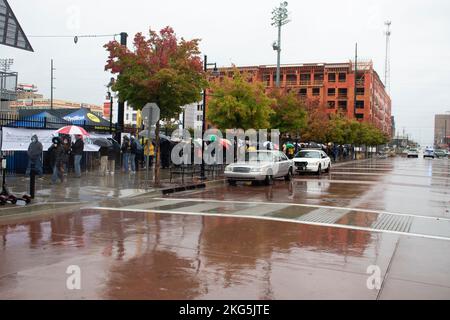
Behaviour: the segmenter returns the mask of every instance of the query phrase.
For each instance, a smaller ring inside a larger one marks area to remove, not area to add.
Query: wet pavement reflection
[[[432,161],[399,158],[346,164],[335,168],[330,175],[297,177],[291,184],[280,180],[272,187],[244,185],[231,187],[224,184],[198,191],[187,192],[165,197],[122,199],[76,210],[40,217],[29,217],[11,222],[0,220],[0,299],[302,299],[450,299],[450,188],[450,166],[448,160]],[[81,290],[68,290],[68,266],[79,266],[81,270]],[[382,288],[367,287],[369,266],[380,268]]]

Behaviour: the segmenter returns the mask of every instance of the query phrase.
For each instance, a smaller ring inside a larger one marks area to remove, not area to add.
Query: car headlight
[[[233,168],[231,167],[226,167],[225,170],[225,172],[233,172]]]
[[[259,173],[257,172],[261,172],[264,170],[261,168],[253,168],[252,167],[251,172]]]

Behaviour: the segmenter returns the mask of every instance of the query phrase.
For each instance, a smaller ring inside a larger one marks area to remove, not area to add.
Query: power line
[[[117,36],[120,36],[120,34],[101,34],[97,35],[93,34],[95,35],[41,35],[27,36],[30,38],[45,38],[49,39],[62,38],[60,39],[67,38],[71,38],[73,39],[75,44],[77,44],[80,38],[114,38],[114,41]]]
[[[72,38],[76,37],[81,38],[87,38],[106,37],[115,37],[121,35],[119,34],[110,34],[106,35],[37,35],[27,36],[30,38]]]

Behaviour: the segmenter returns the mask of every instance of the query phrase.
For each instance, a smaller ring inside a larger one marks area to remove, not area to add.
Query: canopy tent
[[[110,122],[90,112],[90,110],[82,108],[74,112],[63,116],[63,119],[75,125],[82,126],[86,125],[87,126],[92,126],[96,128],[109,128]]]
[[[8,126],[12,127],[25,128],[50,129],[58,129],[63,126],[71,124],[65,120],[54,115],[46,111],[38,113],[19,113],[22,119],[9,124]]]

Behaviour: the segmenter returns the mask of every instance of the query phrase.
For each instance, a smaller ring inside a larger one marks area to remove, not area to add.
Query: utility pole
[[[282,2],[279,7],[275,8],[272,13],[272,26],[276,26],[278,29],[278,41],[273,44],[274,51],[277,51],[277,64],[276,85],[279,89],[281,85],[281,27],[289,23],[287,7],[289,2]]]
[[[124,128],[125,105],[125,102],[119,99],[118,104],[118,121],[119,131],[117,139],[118,139],[119,143],[121,143],[121,137],[120,133],[123,132]],[[127,46],[127,42],[128,34],[124,32],[123,31],[120,35],[121,40],[120,44],[125,47]]]
[[[54,102],[54,88],[55,90],[54,84],[54,80],[55,80],[54,76],[54,72],[56,69],[54,67],[54,63],[52,58],[51,61],[51,99],[50,103],[51,109],[52,111],[54,107],[53,100]]]

